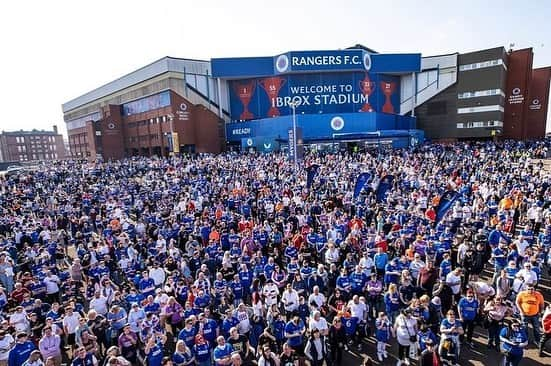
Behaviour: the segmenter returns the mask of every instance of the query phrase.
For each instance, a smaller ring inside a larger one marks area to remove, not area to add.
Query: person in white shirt
[[[364,251],[364,256],[360,259],[359,264],[360,267],[363,272],[366,276],[370,277],[373,270],[375,266],[375,264],[373,260],[369,254],[370,253],[366,251],[365,253]]]
[[[529,245],[528,241],[522,236],[524,235],[519,235],[518,238],[518,240],[514,241],[515,246],[516,245],[520,257],[524,257],[525,256],[525,252]]]
[[[169,297],[163,289],[156,289],[155,291],[156,295],[154,299],[154,303],[157,303],[161,305],[161,306],[167,304],[169,299]]]
[[[522,278],[524,281],[523,287],[524,286],[528,284],[536,285],[538,281],[538,277],[535,271],[532,270],[532,268],[531,263],[527,262],[523,264],[523,269],[519,270],[516,275],[517,278]]]
[[[15,341],[11,334],[7,333],[4,329],[0,330],[0,366],[7,366],[8,362],[9,352],[14,345]]]
[[[351,335],[352,339],[352,343],[357,345],[358,350],[362,351],[362,339],[359,331],[361,327],[365,326],[365,322],[368,314],[366,302],[364,298],[357,295],[354,295],[347,305],[347,307],[351,315],[351,318],[357,318],[357,324],[356,331]]]
[[[463,263],[463,261],[466,255],[467,250],[470,248],[470,244],[468,242],[464,241],[459,245],[457,255],[457,263]]]
[[[16,332],[27,332],[29,329],[29,322],[27,318],[27,314],[23,307],[21,306],[17,306],[15,312],[10,316],[9,320],[9,324],[15,328]]]
[[[461,286],[462,282],[461,275],[462,271],[461,268],[455,268],[454,270],[447,275],[445,280],[446,284],[450,287],[454,295],[455,301],[459,301],[459,298],[461,294]]]
[[[321,335],[322,336],[326,336],[329,334],[329,330],[327,322],[325,318],[321,316],[321,315],[320,311],[314,311],[312,316],[310,319],[308,324],[310,332],[314,329],[318,329],[320,331]]]
[[[399,350],[399,358],[398,365],[409,365],[410,349],[411,346],[416,344],[414,341],[413,343],[411,337],[417,335],[417,320],[413,317],[410,309],[404,309],[400,315],[396,317],[394,328],[394,332],[396,336],[398,342]]]
[[[73,349],[76,345],[76,331],[79,326],[80,314],[74,311],[74,309],[70,306],[64,311],[66,311],[62,321],[64,333],[67,335],[67,344]]]
[[[252,309],[246,307],[244,303],[240,303],[237,308],[235,312],[235,317],[239,322],[237,327],[239,334],[243,335],[248,334],[251,329],[251,324],[250,319],[252,315]]]
[[[108,310],[108,301],[107,297],[103,296],[101,296],[101,292],[99,291],[95,291],[94,296],[90,301],[90,306],[89,304],[90,309],[94,309],[99,314],[104,316],[107,314]]]
[[[326,264],[337,263],[339,263],[338,262],[340,258],[339,254],[339,250],[335,247],[335,244],[331,241],[329,241],[327,247],[328,247],[325,253],[325,260]]]
[[[159,264],[158,263],[154,263],[153,267],[149,271],[149,277],[153,279],[154,282],[156,287],[162,286],[164,283],[166,278],[166,274],[163,268],[160,268]]]
[[[270,278],[265,285],[262,291],[263,296],[264,295],[265,299],[265,303],[267,307],[269,307],[277,303],[277,299],[279,295],[279,290],[277,286],[277,284],[276,286]]]
[[[414,256],[414,260],[411,262],[409,267],[411,275],[413,279],[417,279],[419,274],[420,270],[426,266],[425,262],[421,259],[421,257],[417,252]]]
[[[53,272],[49,271],[48,271],[46,276],[43,281],[46,286],[46,291],[48,303],[52,303],[58,300],[60,280],[58,276],[51,273]]]
[[[314,310],[318,310],[319,309],[326,303],[326,299],[324,295],[319,291],[319,286],[314,286],[313,289],[313,293],[309,296],[308,301],[308,305],[310,305]]]
[[[287,284],[286,286],[286,290],[283,292],[281,300],[283,302],[285,310],[288,314],[288,315],[294,311],[298,309],[299,301],[299,297],[298,292],[294,289],[292,288],[291,284]]]

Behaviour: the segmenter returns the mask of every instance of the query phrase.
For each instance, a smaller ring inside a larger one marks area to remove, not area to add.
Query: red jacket
[[[551,309],[549,306],[544,313],[542,319],[542,323],[544,331],[544,333],[548,334],[551,333]]]

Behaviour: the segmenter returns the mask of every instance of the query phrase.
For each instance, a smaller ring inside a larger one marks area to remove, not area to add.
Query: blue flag
[[[315,177],[318,173],[320,166],[317,164],[312,164],[306,169],[307,173],[307,178],[306,187],[309,189],[311,186],[313,182]]]
[[[384,201],[386,192],[392,187],[394,180],[394,176],[392,175],[385,175],[381,180],[378,187],[376,192],[377,202],[381,202]]]
[[[366,172],[367,173],[362,173],[358,176],[354,190],[353,198],[356,199],[360,194],[365,185],[371,180],[371,174]]]
[[[451,190],[450,191],[446,191],[442,196],[440,200],[439,204],[436,210],[436,222],[439,222],[445,215],[447,211],[451,208],[454,203],[460,196],[458,192]]]

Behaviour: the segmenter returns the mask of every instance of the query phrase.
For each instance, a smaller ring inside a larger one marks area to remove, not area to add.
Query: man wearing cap
[[[15,342],[15,341],[11,334],[7,333],[4,329],[0,329],[0,366],[6,366],[8,362],[8,357],[10,349],[14,346]]]
[[[21,332],[17,334],[16,339],[17,340],[15,346],[10,350],[8,358],[8,366],[21,366],[29,357],[32,351],[36,349],[35,345],[30,341],[28,340],[28,336],[26,332]]]
[[[46,325],[43,330],[43,336],[40,340],[38,344],[40,352],[44,360],[51,356],[54,360],[55,366],[60,366],[62,361],[61,349],[60,347],[61,343],[61,339],[59,335],[53,333],[51,325]]]
[[[43,366],[44,364],[42,360],[40,359],[41,355],[39,351],[37,350],[33,350],[35,351],[32,351],[28,359],[24,362],[22,366]]]
[[[433,339],[428,339],[425,343],[426,348],[422,352],[419,361],[419,366],[438,366],[443,364],[432,340]]]
[[[121,351],[122,356],[133,364],[137,363],[137,354],[136,350],[138,341],[137,335],[131,331],[130,323],[129,325],[128,323],[123,327],[123,331],[118,338],[118,346]]]
[[[27,318],[27,314],[22,306],[17,306],[15,311],[14,313],[10,315],[9,320],[10,325],[14,327],[16,331],[26,331],[29,327],[29,323]]]
[[[539,314],[543,311],[545,303],[542,294],[534,288],[533,284],[528,284],[526,290],[519,292],[516,298],[516,304],[521,316],[521,318],[527,333],[528,331],[528,323],[532,324],[534,337],[533,341],[538,347],[541,339],[540,330],[540,325]]]
[[[127,319],[130,326],[130,328],[133,333],[137,333],[141,330],[140,326],[142,321],[146,318],[146,314],[144,310],[143,309],[139,307],[138,303],[132,303],[131,308],[131,309],[128,314],[128,319]]]

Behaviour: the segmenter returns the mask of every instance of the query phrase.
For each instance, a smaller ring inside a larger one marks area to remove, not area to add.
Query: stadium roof
[[[206,73],[211,74],[210,69],[210,64],[208,61],[170,57],[167,56],[160,59],[140,68],[104,85],[84,94],[65,103],[62,106],[63,114],[94,101],[162,74],[169,72],[174,72],[205,75]]]

